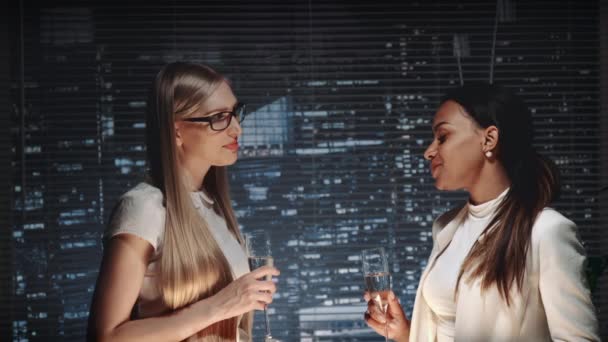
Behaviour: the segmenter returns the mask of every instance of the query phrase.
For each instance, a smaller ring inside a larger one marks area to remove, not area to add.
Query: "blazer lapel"
[[[466,216],[467,212],[467,206],[465,205],[457,211],[456,214],[451,217],[445,218],[450,220],[446,225],[444,222],[437,222],[437,232],[435,238],[435,247],[433,250],[431,258],[429,261],[429,266],[427,267],[427,271],[430,271],[434,264],[438,256],[442,254],[449,245],[455,233],[460,225],[463,221]],[[442,224],[445,224],[442,229],[441,226]]]
[[[421,275],[417,291],[415,303],[412,315],[411,338],[416,341],[434,341],[436,337],[436,329],[432,313],[422,294],[422,287],[437,258],[445,249],[449,244],[453,236],[467,211],[466,204],[463,208],[457,209],[446,213],[436,220],[433,226],[433,248],[427,264]]]

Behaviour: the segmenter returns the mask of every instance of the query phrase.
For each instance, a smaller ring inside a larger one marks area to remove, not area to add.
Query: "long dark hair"
[[[497,160],[502,164],[511,183],[509,190],[485,230],[483,240],[476,242],[462,265],[458,280],[466,273],[469,279],[481,277],[481,289],[486,290],[495,284],[503,299],[510,305],[509,293],[514,283],[520,291],[524,280],[527,253],[529,249],[533,224],[541,210],[559,196],[559,171],[553,162],[537,153],[533,145],[533,127],[531,115],[524,101],[504,86],[475,84],[449,90],[442,102],[454,101],[482,128],[496,126],[499,133],[498,145],[495,151]]]

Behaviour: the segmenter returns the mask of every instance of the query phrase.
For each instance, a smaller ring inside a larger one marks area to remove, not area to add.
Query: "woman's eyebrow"
[[[214,114],[222,112],[233,111],[239,103],[238,101],[231,107],[226,107],[215,109],[208,111],[204,114],[203,113],[203,117],[209,116]]]
[[[450,124],[450,123],[446,121],[443,121],[438,123],[433,126],[432,131],[435,132],[437,131],[437,129],[446,124]]]

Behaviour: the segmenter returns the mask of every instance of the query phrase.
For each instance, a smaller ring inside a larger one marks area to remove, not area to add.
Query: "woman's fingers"
[[[272,303],[273,299],[272,294],[265,292],[256,292],[256,293],[252,295],[251,300],[252,309],[257,310],[262,310],[268,305]]]
[[[368,303],[368,309],[364,316],[365,321],[370,328],[380,335],[384,336],[388,333],[388,338],[394,338],[397,336],[407,336],[409,329],[409,322],[400,304],[398,299],[392,291],[388,291],[388,293],[384,293],[385,297],[381,296],[379,300],[377,296],[381,294],[377,292],[365,292],[364,297]],[[382,305],[386,310],[386,314],[382,309],[379,305]],[[381,300],[381,302],[376,302]]]
[[[249,275],[255,279],[260,279],[265,277],[276,276],[280,275],[280,271],[277,269],[271,266],[263,266],[250,272]]]
[[[364,294],[364,298],[368,305],[366,313],[366,321],[369,317],[369,319],[383,325],[386,321],[386,315],[381,310],[376,302],[372,298],[379,293],[371,293],[367,290]]]
[[[266,308],[266,304],[262,302],[258,302],[254,305],[254,309],[260,311],[264,310]]]
[[[390,291],[387,297],[388,298],[387,302],[388,306],[387,311],[390,316],[397,319],[402,321],[406,321],[408,319],[407,318],[400,303],[395,294],[391,291]]]
[[[370,301],[368,305],[368,310],[367,310],[370,316],[376,321],[383,324],[386,322],[386,315],[380,309],[373,301]]]
[[[258,302],[261,302],[265,304],[269,304],[272,303],[273,299],[273,298],[272,294],[267,293],[263,292],[260,292],[257,297]]]
[[[227,312],[224,314],[228,317],[232,317],[253,310],[262,310],[273,301],[273,294],[277,291],[277,287],[274,281],[270,279],[273,276],[278,276],[280,273],[278,269],[270,266],[264,266],[249,273],[242,276],[227,286],[214,296],[217,303],[225,308]]]
[[[266,292],[275,293],[277,288],[275,283],[272,281],[266,281],[254,280],[250,283],[249,287],[250,285],[251,290],[256,291],[261,291]]]
[[[368,326],[374,330],[377,333],[383,336],[384,336],[385,328],[385,324],[381,323],[377,321],[368,313],[366,313],[364,318]]]

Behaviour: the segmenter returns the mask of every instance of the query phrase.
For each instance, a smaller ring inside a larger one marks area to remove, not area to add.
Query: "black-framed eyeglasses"
[[[185,118],[181,121],[196,122],[205,122],[210,124],[210,128],[215,131],[222,131],[229,127],[230,124],[233,117],[237,119],[240,124],[243,121],[246,115],[246,105],[243,103],[238,103],[232,111],[226,111],[215,113],[215,114],[203,117],[197,117]]]

